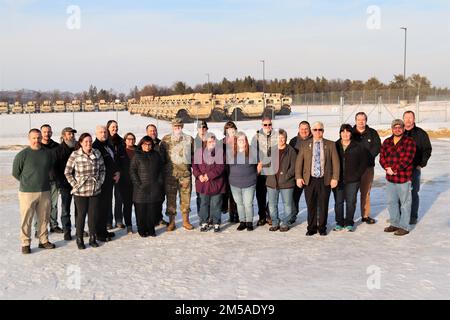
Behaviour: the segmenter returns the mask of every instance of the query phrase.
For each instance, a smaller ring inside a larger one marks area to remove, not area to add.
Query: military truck
[[[99,111],[110,111],[111,109],[111,105],[104,100],[103,99],[99,101],[98,108]]]
[[[19,102],[15,102],[12,109],[11,108],[11,112],[15,114],[19,113],[23,113],[23,107],[21,103]]]
[[[67,104],[66,107],[67,112],[77,112],[81,111],[81,102],[78,100],[72,100],[72,102]]]
[[[39,110],[37,110],[37,105],[36,101],[28,101],[26,106],[25,109],[25,113],[35,113]]]
[[[237,93],[234,98],[228,99],[225,108],[225,112],[228,118],[234,121],[240,121],[246,118],[252,118],[261,117],[264,111],[264,106],[263,93],[259,92],[247,92],[243,93]]]
[[[47,100],[44,100],[42,104],[40,109],[41,113],[48,113],[53,112],[53,109],[51,105],[51,101]]]
[[[282,104],[281,109],[278,114],[281,115],[288,115],[291,113],[292,97],[286,96],[285,96],[281,98]]]
[[[54,108],[54,112],[66,112],[65,102],[60,100],[57,100],[55,104],[53,108]]]
[[[193,122],[194,119],[205,120],[210,118],[213,107],[212,100],[213,94],[200,94],[196,93],[189,95],[184,95],[180,99],[180,103],[175,105],[172,109],[170,115],[180,118],[186,123]]]
[[[113,108],[114,108],[115,111],[122,111],[126,110],[126,108],[125,104],[122,103],[120,99],[115,99]]]
[[[0,102],[0,114],[4,113],[7,114],[9,110],[8,111],[9,107],[9,106],[7,102]]]
[[[95,111],[95,107],[94,103],[90,100],[86,100],[84,105],[83,107],[83,111],[90,112],[91,112]]]

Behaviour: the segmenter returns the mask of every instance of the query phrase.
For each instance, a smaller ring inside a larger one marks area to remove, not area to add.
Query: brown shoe
[[[43,244],[39,243],[38,247],[44,249],[54,249],[55,247],[55,245],[49,242],[47,242]]]
[[[384,232],[392,233],[393,232],[397,232],[395,231],[399,230],[399,228],[392,226],[390,226],[386,228],[385,227]]]
[[[22,246],[22,254],[30,254],[31,252],[30,246]]]
[[[409,234],[409,231],[399,228],[394,234],[394,235],[399,236],[403,236]]]
[[[182,213],[183,225],[183,227],[187,230],[192,230],[195,228],[190,224],[189,219],[189,213]]]
[[[172,215],[168,218],[170,219],[169,223],[167,227],[167,231],[174,231],[176,229],[175,220],[175,215]]]

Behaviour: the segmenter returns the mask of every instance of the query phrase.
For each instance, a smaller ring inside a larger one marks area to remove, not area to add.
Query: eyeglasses
[[[153,145],[150,143],[143,143],[142,146],[146,146],[150,147]]]
[[[272,123],[268,124],[263,124],[264,127],[271,127],[272,125]]]
[[[322,132],[325,130],[322,128],[319,129],[312,129],[312,131],[317,132],[317,131]]]

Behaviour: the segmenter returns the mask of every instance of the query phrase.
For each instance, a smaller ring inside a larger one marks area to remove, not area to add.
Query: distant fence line
[[[411,88],[407,89],[387,89],[373,90],[351,91],[332,92],[312,93],[300,94],[292,96],[294,105],[340,105],[342,97],[346,104],[377,104],[381,98],[382,103],[391,104],[399,104],[403,101],[406,101],[410,103],[416,101],[417,96],[419,96],[420,101],[450,101],[450,94],[442,94],[439,90],[427,89],[419,90]]]

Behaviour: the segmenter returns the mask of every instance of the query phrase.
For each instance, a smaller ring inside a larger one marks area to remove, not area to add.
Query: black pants
[[[268,209],[267,208],[267,191],[266,182],[267,176],[263,175],[258,175],[257,179],[256,190],[256,195],[258,206],[258,211],[259,219],[266,219]]]
[[[116,225],[123,222],[123,199],[121,191],[118,185],[114,183],[113,187],[114,191],[113,190],[114,198],[114,218]],[[111,209],[108,213],[108,219],[107,224],[112,226],[113,222],[113,212],[112,207],[111,205]]]
[[[132,200],[133,194],[133,188],[132,184],[125,184],[120,186],[121,193],[123,204],[123,215],[126,227],[127,226],[128,227],[132,226],[132,214],[133,198]],[[116,217],[116,222],[118,221]]]
[[[96,228],[97,236],[102,237],[106,237],[108,232],[107,227],[108,216],[112,209],[113,185],[112,181],[105,181],[102,186],[102,190],[100,196],[99,213],[96,220]]]
[[[163,209],[163,205],[164,201],[159,201],[161,202],[156,203],[156,208],[157,216],[156,223],[158,223],[163,220],[163,212],[162,214]]]
[[[303,188],[298,188],[300,187],[296,186],[295,185],[293,194],[294,208],[294,213],[295,217],[298,215],[299,211],[299,204],[300,198],[303,192]]]
[[[308,213],[308,231],[316,232],[317,230],[320,232],[326,232],[327,227],[328,209],[329,199],[331,190],[331,186],[324,186],[324,178],[315,178],[311,177],[308,185],[304,187]]]
[[[83,237],[83,235],[85,224],[86,214],[88,215],[88,219],[89,235],[96,235],[96,222],[99,211],[99,196],[86,197],[74,196],[74,201],[76,208],[76,237]]]
[[[146,233],[153,234],[155,233],[155,225],[158,215],[158,203],[135,203],[136,218],[137,224],[138,234],[142,235]]]

